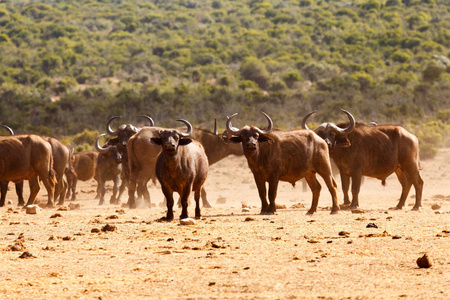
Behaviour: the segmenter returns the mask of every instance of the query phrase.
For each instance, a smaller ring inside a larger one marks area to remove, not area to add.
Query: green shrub
[[[397,50],[391,55],[391,59],[396,62],[405,63],[409,61],[410,61],[411,57],[407,52],[401,50]]]

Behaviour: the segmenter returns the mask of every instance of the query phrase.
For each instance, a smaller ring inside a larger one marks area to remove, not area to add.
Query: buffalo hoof
[[[272,211],[261,211],[260,214],[263,215],[273,215],[276,213]]]
[[[63,205],[64,205],[64,201],[60,201],[56,204],[60,206]]]
[[[393,209],[396,210],[402,210],[402,206],[397,206]]]
[[[332,210],[330,214],[334,215],[332,214],[338,214],[339,210]]]
[[[188,215],[186,214],[181,214],[179,218],[182,219],[188,218]]]
[[[46,208],[54,208],[55,207],[54,203],[47,203]]]
[[[412,209],[412,211],[419,211],[420,210],[420,206],[414,206]]]
[[[311,209],[307,211],[306,215],[313,215],[316,211]]]
[[[350,203],[346,204],[347,203],[342,203],[344,204],[339,205],[341,210],[350,210],[351,208]]]
[[[102,206],[103,204],[104,206],[104,201],[100,201],[98,205]]]
[[[348,208],[351,210],[357,209],[360,207],[356,205],[352,205]]]
[[[212,206],[208,201],[204,201],[203,204],[203,208],[212,208]]]

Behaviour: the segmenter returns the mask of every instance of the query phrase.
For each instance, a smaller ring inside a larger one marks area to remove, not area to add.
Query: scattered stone
[[[41,209],[38,205],[28,205],[26,208],[26,214],[36,214],[40,213]]]
[[[227,202],[225,197],[221,197],[217,198],[216,202],[219,204],[226,204],[226,202]]]
[[[8,251],[24,251],[26,248],[21,241],[17,241],[13,244],[15,245],[10,245],[5,249]]]
[[[28,258],[37,258],[37,256],[27,251],[24,252],[18,257],[23,259]]]
[[[91,233],[99,233],[100,231],[100,229],[98,228],[93,228],[92,230],[91,228]]]
[[[186,219],[181,219],[180,222],[181,225],[195,225],[196,223],[194,219],[190,218],[184,218]]]
[[[305,205],[302,203],[297,203],[293,205],[290,207],[293,209],[300,209],[305,208]]]
[[[252,207],[244,203],[242,203],[242,207],[243,209],[246,208],[250,208]]]
[[[367,224],[366,228],[378,228],[378,226],[374,223],[371,223]]]
[[[312,219],[310,220],[306,221],[312,223],[316,222],[316,220]]]
[[[345,231],[340,231],[338,234],[339,236],[348,237],[350,236],[350,233]]]
[[[208,286],[214,286],[216,283],[217,282],[209,282]]]
[[[120,218],[116,215],[112,215],[105,218],[108,220],[111,219],[116,219]]]
[[[277,210],[278,209],[286,209],[287,208],[286,205],[275,204]]]
[[[81,208],[81,205],[78,203],[70,203],[68,207],[70,210],[76,210]]]
[[[12,205],[12,200],[8,200],[7,203],[8,205]]]
[[[66,236],[67,237],[63,237],[62,240],[65,241],[71,241],[76,239],[74,237]]]
[[[365,211],[361,209],[357,208],[358,209],[353,209],[350,211],[354,214],[361,214],[365,213]]]
[[[315,239],[310,239],[306,242],[311,243],[319,243],[319,241]]]
[[[360,221],[364,221],[368,219],[364,217],[359,217],[354,220]]]
[[[430,268],[433,264],[431,260],[428,256],[426,252],[423,256],[417,259],[417,265],[421,268]]]
[[[435,211],[435,214],[444,214],[444,212],[439,210]]]
[[[106,225],[102,227],[102,231],[105,232],[110,231],[112,232],[117,230],[117,227],[114,225],[106,224]]]
[[[431,206],[432,210],[439,210],[441,207],[442,206],[438,204],[434,204]]]
[[[245,217],[247,218],[243,221],[248,222],[256,220],[255,219],[251,217]]]
[[[56,240],[56,237],[53,235],[51,235],[48,240]]]
[[[66,206],[62,206],[58,208],[57,211],[70,211],[70,208]]]
[[[125,210],[123,209],[118,209],[115,211],[116,213],[125,214]]]
[[[61,217],[63,216],[59,213],[57,213],[53,214],[50,218],[54,218]]]
[[[250,212],[250,208],[244,207],[246,208],[242,208],[242,212]]]
[[[399,235],[395,235],[391,238],[394,239],[401,239],[401,236]]]

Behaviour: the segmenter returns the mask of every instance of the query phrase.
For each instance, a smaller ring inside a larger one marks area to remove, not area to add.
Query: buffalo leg
[[[344,197],[344,201],[343,205],[345,205],[347,206],[351,204],[349,196],[350,178],[350,177],[341,173],[341,181],[342,189]]]
[[[40,188],[37,176],[35,176],[29,179],[30,194],[26,205],[26,206],[31,205],[33,204],[38,193],[40,189]],[[50,193],[49,196],[50,198]],[[52,190],[51,192],[53,192]]]
[[[128,179],[126,178],[122,178],[122,181],[119,189],[119,193],[116,201],[116,204],[120,204],[121,203],[121,199],[122,195],[124,192],[126,186],[128,186]]]
[[[418,165],[415,161],[407,166],[404,167],[404,172],[406,173],[409,180],[414,186],[416,194],[415,197],[415,204],[412,209],[413,210],[420,210],[418,209],[422,206],[421,203],[422,199],[423,187],[424,182],[421,176],[419,170]]]
[[[275,202],[277,194],[278,185],[279,181],[278,178],[274,178],[276,179],[271,179],[269,182],[268,196],[269,200],[269,205],[267,213],[270,214],[274,214],[276,211],[276,204]]]
[[[16,189],[16,193],[18,197],[18,206],[24,206],[25,204],[25,202],[23,196],[23,191],[24,181],[22,181],[20,182],[15,184]]]
[[[76,200],[76,189],[78,178],[75,176],[72,181],[71,188],[72,195],[71,198],[72,201]]]
[[[135,197],[136,187],[136,173],[135,175],[133,171],[130,175],[130,179],[128,185],[128,207],[133,209],[136,208],[136,201]]]
[[[361,185],[362,177],[362,176],[358,174],[351,177],[352,184],[352,202],[350,208],[351,209],[355,209],[359,207],[359,194]]]
[[[204,187],[202,187],[201,192],[201,194],[202,204],[204,208],[212,208],[212,206],[207,199],[207,195],[206,191]]]
[[[113,193],[110,199],[110,204],[116,204],[117,202],[117,194],[119,189],[120,175],[121,174],[117,174],[114,180],[113,181]]]
[[[187,207],[188,209],[188,203],[190,194],[192,187],[193,186],[188,186],[187,188],[186,186],[181,195],[182,212],[180,216],[180,219],[188,218],[188,212]]]
[[[168,190],[167,188],[162,187],[162,190],[164,195],[166,199],[167,204],[167,208],[166,221],[170,222],[171,221],[174,219],[173,209],[174,201],[173,196],[173,192]]]
[[[194,197],[196,204],[195,213],[195,217],[196,219],[200,219],[201,215],[200,202],[201,191],[197,190],[194,193]]]
[[[408,178],[405,172],[403,172],[399,167],[395,172],[400,183],[402,187],[402,191],[398,205],[397,204],[396,209],[400,210],[401,209],[405,206],[406,200],[410,190],[412,183]]]
[[[331,174],[331,171],[330,174],[319,174],[323,179],[325,182],[330,193],[332,197],[332,205],[331,214],[335,214],[339,212],[339,207],[337,197],[337,184],[334,178]]]
[[[1,181],[0,183],[1,189],[0,206],[1,207],[3,207],[5,205],[5,201],[8,187],[8,181]]]
[[[101,180],[101,176],[99,176],[100,178],[99,177],[98,187],[100,195],[99,205],[103,205],[104,203],[104,198],[106,190],[106,183],[102,178]]]
[[[317,210],[319,197],[320,196],[321,186],[319,182],[316,177],[315,173],[311,172],[305,176],[305,178],[312,192],[312,204],[310,210],[308,210],[307,214],[310,215],[314,214]]]
[[[268,208],[269,206],[266,197],[267,190],[266,188],[265,181],[255,178],[255,180],[257,187],[262,206],[261,205],[261,210],[260,214],[265,214],[268,212]]]

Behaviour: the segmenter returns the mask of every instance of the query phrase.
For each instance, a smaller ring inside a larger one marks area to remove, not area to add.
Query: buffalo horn
[[[14,131],[8,126],[6,125],[2,125],[0,126],[8,130],[10,134],[10,135],[14,135]]]
[[[214,122],[214,132],[213,130],[214,135],[218,135],[217,126],[217,120],[215,117]]]
[[[350,122],[349,126],[347,128],[343,129],[336,126],[333,126],[333,127],[337,134],[342,135],[347,134],[354,130],[355,126],[355,120],[351,113],[343,109],[341,109],[348,117]]]
[[[140,117],[142,117],[148,120],[149,122],[149,127],[153,127],[154,126],[154,122],[152,118],[146,115],[140,115]]]
[[[106,136],[106,134],[101,134],[96,140],[94,144],[95,149],[100,153],[106,153],[111,146],[107,146],[106,148],[101,147],[99,143],[100,138],[104,136]]]
[[[118,130],[114,131],[111,129],[110,124],[114,119],[118,119],[122,117],[120,116],[113,116],[109,118],[106,124],[106,131],[109,135],[114,136],[116,136],[118,134]]]
[[[240,130],[234,127],[232,127],[231,123],[231,119],[237,115],[239,114],[237,112],[229,117],[227,117],[226,125],[226,129],[230,135],[239,135],[242,130],[242,129]]]
[[[257,131],[261,134],[267,134],[272,131],[273,126],[273,122],[269,116],[265,113],[261,111],[262,114],[264,115],[268,122],[268,124],[267,128],[262,130],[258,128],[257,127]]]
[[[313,111],[311,112],[304,117],[302,121],[302,125],[301,123],[303,129],[311,130],[308,127],[306,123],[307,123],[307,119],[313,114],[317,112],[315,111]]]
[[[192,126],[187,120],[181,119],[176,120],[183,123],[187,126],[187,130],[186,133],[183,133],[179,131],[177,132],[181,135],[179,136],[186,137],[190,137],[190,136],[192,132]]]

